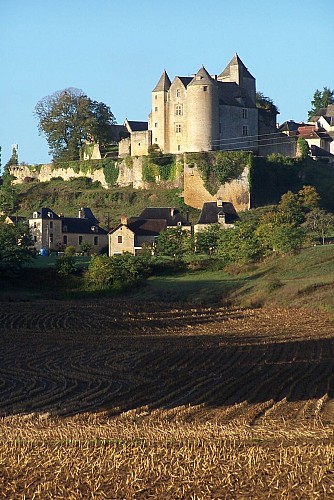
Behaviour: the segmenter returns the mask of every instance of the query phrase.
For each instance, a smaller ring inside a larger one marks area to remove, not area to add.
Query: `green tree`
[[[85,241],[83,241],[80,246],[81,250],[83,254],[89,256],[92,248],[92,244],[89,243]]]
[[[180,260],[185,253],[189,253],[193,252],[194,247],[194,243],[190,231],[182,229],[181,227],[177,227],[173,228],[169,228],[161,232],[156,239],[156,246],[155,251],[157,255],[162,255],[166,256],[173,257],[175,261]]]
[[[308,112],[308,116],[309,120],[313,115],[315,115],[320,108],[324,108],[328,106],[329,105],[334,104],[334,90],[332,90],[328,87],[325,86],[321,92],[318,88],[314,93],[313,98],[311,102],[312,106],[312,109]]]
[[[200,253],[205,253],[210,255],[216,253],[218,244],[219,235],[222,227],[218,224],[211,224],[207,227],[201,231],[196,234],[196,250]]]
[[[297,140],[297,156],[302,160],[308,157],[309,151],[309,146],[307,142],[303,137],[299,137]]]
[[[300,226],[295,225],[294,223],[284,222],[278,224],[270,223],[259,225],[256,232],[257,235],[262,244],[264,250],[264,254],[268,255],[272,253],[284,254],[297,251],[302,247],[305,241],[305,230]]]
[[[256,225],[255,223],[248,221],[243,222],[238,220],[233,228],[220,231],[218,242],[218,252],[226,263],[232,262],[241,263],[246,263],[259,260],[263,257],[263,247],[256,233]]]
[[[74,88],[67,88],[44,98],[38,102],[35,108],[35,115],[39,121],[38,127],[41,134],[45,135],[47,139],[53,159],[65,161],[79,159],[80,155],[80,151],[85,141],[91,141],[100,142],[102,147],[108,142],[110,135],[111,127],[115,122],[115,118],[109,107],[100,102],[93,101],[84,94],[81,90]]]
[[[304,225],[311,232],[316,234],[321,241],[324,246],[325,240],[329,233],[333,230],[334,226],[334,214],[325,211],[319,208],[315,208],[306,215],[306,219]]]
[[[6,166],[4,172],[2,180],[2,185],[0,185],[0,214],[8,215],[16,211],[18,207],[18,197],[17,192],[15,188],[12,184],[14,177],[10,175],[8,166]]]
[[[0,268],[1,274],[11,274],[19,271],[24,264],[30,261],[33,256],[33,244],[28,225],[24,223],[12,224],[7,224],[3,222],[0,222]]]
[[[315,187],[313,186],[308,185],[304,185],[298,192],[298,196],[301,204],[305,212],[307,212],[316,208],[317,208],[320,200],[320,197]]]
[[[110,257],[106,255],[93,256],[89,265],[88,270],[85,275],[85,281],[87,288],[95,290],[118,289],[124,289],[142,282],[150,275],[150,267],[147,258],[143,258],[128,253],[124,253]]]
[[[64,276],[68,276],[74,273],[76,269],[75,266],[75,257],[72,255],[66,254],[63,256],[58,258],[56,262],[56,269],[59,275]]]
[[[256,107],[262,109],[278,114],[279,111],[277,107],[273,102],[272,98],[266,97],[263,93],[259,92],[256,92]]]

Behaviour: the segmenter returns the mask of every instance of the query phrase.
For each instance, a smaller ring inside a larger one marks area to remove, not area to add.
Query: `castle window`
[[[155,137],[155,143],[159,142],[158,141],[157,137],[156,139]]]
[[[177,133],[181,133],[181,124],[176,123],[175,126],[175,132]]]
[[[180,97],[181,95],[181,91],[182,90],[178,89],[176,91],[176,97]]]
[[[153,125],[156,127],[158,127],[158,123],[157,122]]]
[[[158,107],[155,107],[155,112],[159,111],[158,110]]]
[[[183,114],[183,106],[181,104],[177,104],[176,106],[175,104],[175,115],[178,115],[179,116]]]
[[[142,145],[140,144],[142,143],[138,142],[138,146]]]
[[[177,151],[181,151],[181,146],[179,144],[177,149],[179,150]]]
[[[209,86],[203,86],[203,91],[207,91],[208,87]]]
[[[243,126],[242,129],[242,135],[244,136],[248,136],[248,126],[246,125],[247,126]]]
[[[248,117],[248,110],[244,108],[242,110],[242,117],[243,119],[247,119]]]

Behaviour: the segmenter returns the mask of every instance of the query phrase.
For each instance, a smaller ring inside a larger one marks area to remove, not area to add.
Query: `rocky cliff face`
[[[196,167],[190,168],[185,162],[184,167],[184,172],[180,174],[178,178],[173,181],[168,181],[168,186],[173,187],[184,187],[184,200],[187,205],[196,208],[201,209],[204,202],[213,201],[220,197],[223,201],[232,202],[238,212],[249,209],[250,205],[250,192],[248,180],[248,168],[245,168],[242,174],[239,178],[220,186],[219,190],[215,195],[211,195],[206,189],[202,179],[200,173]],[[55,168],[51,163],[39,166],[21,166],[11,167],[10,173],[16,177],[15,184],[25,182],[29,179],[37,179],[41,182],[46,182],[58,177],[67,180],[80,177],[87,177],[100,182],[103,188],[109,188],[102,168],[92,170],[75,172],[73,168]],[[141,189],[149,187],[148,183],[143,181],[143,162],[141,157],[133,157],[131,165],[127,165],[126,160],[117,162],[119,172],[116,184],[121,187],[128,186],[133,186],[134,189]]]

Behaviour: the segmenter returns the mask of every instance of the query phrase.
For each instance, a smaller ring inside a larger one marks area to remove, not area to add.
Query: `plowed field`
[[[180,307],[164,303],[136,304],[119,300],[86,302],[49,301],[0,304],[0,406],[1,470],[0,489],[2,498],[272,498],[328,498],[334,494],[334,325],[323,315],[305,310],[209,308]]]

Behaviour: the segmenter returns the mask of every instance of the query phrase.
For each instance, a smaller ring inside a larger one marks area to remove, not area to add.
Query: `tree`
[[[334,214],[325,211],[319,208],[315,208],[306,215],[306,219],[304,225],[308,229],[315,234],[320,238],[323,245],[325,244],[325,238],[334,227]]]
[[[206,253],[210,255],[216,253],[220,231],[222,230],[220,224],[211,224],[203,230],[196,234],[196,250],[201,253]]]
[[[243,222],[241,221],[236,222],[234,227],[226,230],[220,231],[218,242],[218,252],[226,263],[232,262],[243,263],[260,260],[263,256],[263,248],[259,239],[256,233],[256,223],[248,221]]]
[[[103,147],[108,142],[111,131],[111,127],[115,122],[115,118],[109,107],[100,102],[93,101],[79,89],[73,88],[68,88],[45,97],[36,104],[35,111],[35,115],[39,121],[38,128],[41,134],[45,135],[50,148],[50,152],[54,160],[65,161],[79,159],[81,148],[86,141],[91,141],[100,142]]]
[[[325,86],[321,92],[318,88],[315,92],[313,96],[313,100],[311,101],[312,107],[312,109],[308,112],[308,116],[309,120],[320,108],[325,108],[329,105],[334,104],[334,90],[329,89],[331,88]]]
[[[10,175],[8,166],[6,165],[3,176],[2,180],[2,184],[0,186],[0,214],[8,215],[12,213],[17,209],[18,205],[18,196],[17,192],[15,188],[12,184],[14,177]]]
[[[302,160],[308,157],[309,151],[309,146],[307,142],[303,137],[299,137],[297,140],[297,156]]]
[[[107,255],[93,256],[89,265],[88,270],[85,275],[85,280],[87,288],[95,290],[118,289],[122,289],[139,283],[146,279],[150,275],[150,270],[147,258],[126,253],[108,257]]]
[[[33,244],[28,225],[24,223],[12,224],[5,224],[4,222],[0,222],[0,268],[1,274],[12,274],[20,270],[23,265],[31,260],[33,256]]]
[[[256,92],[256,107],[260,109],[264,109],[273,113],[278,114],[279,111],[277,107],[273,102],[272,98],[266,97],[263,93],[259,92]]]
[[[161,255],[172,257],[176,260],[180,260],[182,255],[185,253],[189,253],[193,251],[193,239],[191,235],[190,231],[184,230],[180,227],[173,228],[169,228],[161,232],[156,239],[156,254]]]

